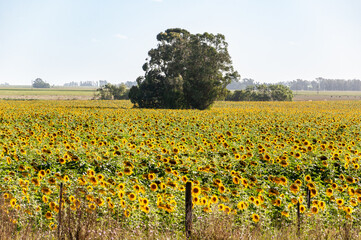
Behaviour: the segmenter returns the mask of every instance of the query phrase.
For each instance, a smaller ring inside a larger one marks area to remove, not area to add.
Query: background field
[[[48,99],[54,100],[58,99],[67,100],[88,100],[93,98],[96,92],[96,88],[61,88],[39,89],[35,89],[28,87],[12,87],[6,88],[2,87],[0,90],[0,98],[3,99]]]
[[[51,100],[89,100],[93,98],[96,93],[96,88],[89,88],[85,87],[71,88],[58,87],[47,89],[36,89],[24,86],[14,87],[0,87],[0,99],[19,99],[30,100],[34,99]],[[361,91],[298,91],[294,91],[294,101],[311,101],[344,100],[361,100]]]
[[[318,91],[320,92],[314,91],[293,91],[294,95],[293,101],[307,101],[311,100],[315,101],[334,100],[360,100],[361,98],[361,92],[359,91]]]

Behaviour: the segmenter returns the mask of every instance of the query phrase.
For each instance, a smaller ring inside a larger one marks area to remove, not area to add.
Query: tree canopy
[[[37,88],[50,88],[50,84],[45,82],[45,81],[40,78],[36,78],[33,82],[32,85],[32,87]]]
[[[230,101],[292,101],[293,96],[293,92],[286,86],[279,84],[258,84],[246,87],[246,90],[237,90],[228,94],[225,100]]]
[[[233,68],[231,59],[227,49],[228,45],[223,35],[206,33],[200,34],[192,34],[183,29],[176,28],[170,29],[157,35],[158,45],[156,49],[151,49],[148,53],[148,57],[143,67],[145,74],[137,79],[137,86],[133,86],[130,90],[129,97],[134,105],[143,108],[187,108],[206,109],[221,95],[226,91],[226,86],[233,80],[239,80],[239,75]]]
[[[128,92],[129,92],[125,84],[115,85],[108,83],[103,86],[97,89],[97,93],[98,93],[96,97],[99,97],[99,99],[104,100],[113,100],[128,99]]]

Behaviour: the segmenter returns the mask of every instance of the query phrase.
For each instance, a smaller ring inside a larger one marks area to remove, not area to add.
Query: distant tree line
[[[250,86],[254,86],[261,83],[259,83],[255,82],[255,80],[250,78],[245,78],[239,81],[232,81],[226,88],[229,90],[241,90],[245,89]]]
[[[323,78],[319,77],[321,78],[317,78],[314,80],[305,80],[299,79],[288,82],[283,83],[291,88],[290,89],[295,91],[299,90],[322,91],[361,91],[361,80],[357,79],[348,80],[342,79],[327,79]]]
[[[225,98],[226,101],[292,101],[293,97],[293,92],[286,86],[279,84],[255,84],[257,85],[248,86],[243,90],[229,91],[228,95]]]
[[[124,84],[115,85],[108,83],[107,84],[97,89],[97,93],[96,98],[103,100],[116,100],[129,99],[128,94],[129,96],[129,88]]]
[[[63,85],[65,87],[80,87],[78,86],[85,87],[101,87],[105,86],[108,82],[105,80],[99,80],[97,81],[82,81],[78,82],[72,81]]]

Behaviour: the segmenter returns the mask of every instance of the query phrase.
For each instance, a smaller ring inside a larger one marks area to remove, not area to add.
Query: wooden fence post
[[[185,203],[185,212],[186,210],[185,217],[185,227],[186,235],[187,239],[190,239],[191,235],[192,223],[192,184],[191,182],[187,182],[186,184]]]
[[[297,235],[300,236],[300,220],[301,222],[300,217],[300,203],[298,199],[297,206],[297,217],[298,221],[297,226]]]
[[[60,186],[60,190],[59,205],[58,223],[58,239],[60,239],[61,230],[62,218],[62,197],[63,187],[63,183],[61,183]]]
[[[310,209],[311,199],[311,194],[309,189],[307,186],[307,205],[308,209]]]

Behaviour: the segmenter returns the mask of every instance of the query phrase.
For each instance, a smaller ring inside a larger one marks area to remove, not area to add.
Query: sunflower
[[[88,206],[89,209],[91,210],[95,210],[96,209],[96,205],[94,203],[90,203]]]
[[[44,194],[49,195],[53,192],[47,187],[42,187],[41,192]]]
[[[206,197],[202,197],[200,200],[200,204],[203,205],[207,205],[207,198]]]
[[[179,153],[179,149],[175,147],[174,149],[173,147],[173,152],[174,154],[178,154]]]
[[[45,170],[40,170],[39,175],[42,177],[44,177],[46,173]]]
[[[289,217],[289,212],[285,211],[282,211],[281,214],[282,216]]]
[[[36,186],[40,186],[40,180],[37,178],[32,178],[31,182]]]
[[[7,199],[11,196],[10,195],[9,193],[4,193],[3,197],[5,198],[3,199]]]
[[[150,189],[153,191],[157,191],[158,187],[156,183],[151,183],[150,185]]]
[[[155,179],[155,174],[153,173],[149,173],[151,174],[147,174],[149,175],[147,176],[150,181],[151,179],[151,181]]]
[[[240,185],[240,181],[238,177],[236,176],[234,177],[233,178],[233,183],[238,185],[239,183]]]
[[[317,194],[317,190],[315,189],[310,189],[310,193],[311,197],[315,197]]]
[[[57,227],[57,226],[54,222],[50,222],[49,225],[48,225],[51,230],[55,230]]]
[[[342,199],[337,199],[336,202],[339,206],[342,206],[344,204],[344,200]]]
[[[148,206],[140,206],[140,210],[146,213],[149,213],[150,209]]]
[[[127,167],[125,168],[124,169],[124,174],[129,175],[131,175],[133,172],[131,168]]]
[[[310,182],[312,179],[310,175],[306,175],[304,179],[306,180],[304,181]]]
[[[104,175],[100,174],[99,175],[98,173],[97,178],[99,181],[104,181]]]
[[[93,186],[96,186],[98,183],[97,179],[95,178],[97,177],[92,176],[89,178],[90,184],[91,182]]]
[[[51,219],[52,217],[52,213],[48,211],[47,211],[45,215],[45,216],[47,219]]]
[[[225,207],[225,205],[223,204],[219,204],[218,206],[218,210],[223,211],[224,211]]]
[[[188,177],[186,176],[182,176],[181,181],[182,179],[182,182],[186,183],[188,181]]]
[[[314,205],[311,207],[311,211],[313,214],[317,214],[319,211],[318,206]]]
[[[300,213],[301,213],[305,212],[306,208],[304,205],[300,205]]]
[[[201,192],[201,188],[198,186],[194,186],[192,189],[192,195],[194,196],[198,196]]]
[[[141,202],[142,205],[144,206],[148,206],[149,202],[149,201],[147,198],[143,198]]]
[[[108,203],[108,207],[112,209],[115,207],[114,203],[110,201]]]
[[[96,198],[95,201],[95,203],[99,206],[103,206],[104,204],[104,200],[100,198]]]
[[[355,183],[355,179],[351,176],[347,176],[346,178],[346,182],[349,184],[351,184]]]
[[[210,203],[215,204],[218,202],[218,197],[215,195],[213,195],[210,199]]]
[[[343,181],[345,180],[345,178],[343,174],[342,174],[338,177]]]
[[[70,197],[69,195],[69,200],[72,202],[76,201],[75,200],[75,198],[72,194]]]
[[[314,189],[316,187],[314,183],[313,182],[309,182],[307,185],[308,188],[310,189]]]
[[[213,180],[213,183],[218,186],[218,185],[222,184],[222,183],[221,179],[217,179],[217,178]]]
[[[199,198],[200,197],[196,196],[192,198],[192,201],[194,205],[198,205],[200,202]]]
[[[244,201],[242,201],[238,203],[237,206],[238,209],[243,210],[246,208],[246,205]]]
[[[273,188],[270,188],[268,193],[271,197],[272,195],[275,196],[279,195],[279,191]]]
[[[353,211],[351,207],[345,207],[344,210],[349,216],[352,212]]]
[[[130,193],[128,196],[128,198],[132,201],[136,200],[137,196],[133,193]]]
[[[274,206],[280,206],[282,201],[280,201],[282,200],[278,198],[278,199],[273,200],[272,203]]]
[[[280,165],[283,167],[287,167],[289,164],[287,160],[284,159],[280,161]]]
[[[291,201],[292,204],[294,205],[298,203],[298,199],[294,198],[292,198]]]
[[[10,200],[10,204],[12,208],[15,208],[16,204],[16,202],[17,202],[15,198],[13,198]]]
[[[63,175],[63,180],[66,182],[70,181],[69,180],[69,178],[66,174],[64,177]]]
[[[298,194],[297,193],[299,190],[299,186],[298,185],[294,183],[294,185],[293,183],[290,187],[290,191],[294,194]]]
[[[252,214],[252,221],[257,223],[258,221],[259,223],[260,218],[258,214]]]
[[[56,182],[55,178],[51,177],[48,179],[48,183],[52,185],[54,185]]]
[[[326,205],[324,201],[320,201],[319,200],[318,205],[323,211]]]
[[[329,188],[327,189],[326,190],[326,195],[329,197],[333,195],[333,189]]]
[[[355,199],[351,199],[350,202],[350,204],[354,207],[358,205],[358,203]]]
[[[230,214],[231,211],[230,207],[226,206],[225,205],[224,211],[225,213]]]
[[[226,188],[222,185],[221,184],[218,188],[218,190],[220,193],[224,193],[226,190]]]

